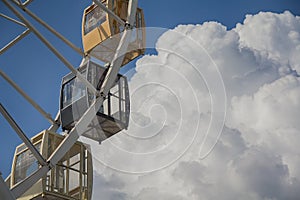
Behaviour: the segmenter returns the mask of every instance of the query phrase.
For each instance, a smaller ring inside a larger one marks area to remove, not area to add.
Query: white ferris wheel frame
[[[0,194],[2,194],[9,200],[13,200],[18,198],[34,185],[39,179],[46,175],[75,143],[90,123],[95,116],[114,83],[121,66],[130,41],[132,31],[131,30],[134,24],[138,1],[136,0],[129,0],[127,20],[126,23],[117,15],[98,0],[93,0],[94,3],[101,8],[117,21],[120,25],[124,26],[124,31],[123,33],[112,62],[108,65],[109,68],[103,83],[101,89],[97,90],[79,71],[72,66],[44,36],[11,4],[14,4],[39,23],[64,42],[83,57],[82,64],[88,59],[90,59],[90,55],[85,55],[83,51],[65,38],[54,29],[25,7],[30,4],[33,0],[28,0],[24,2],[20,0],[2,0],[5,5],[18,17],[19,21],[0,13],[0,17],[3,17],[13,22],[26,27],[26,30],[10,42],[0,50],[0,55],[26,36],[27,35],[32,32],[64,63],[67,68],[85,84],[87,88],[91,90],[95,94],[96,98],[93,103],[70,131],[58,147],[47,160],[45,159],[34,146],[12,117],[9,114],[0,102],[0,112],[22,140],[38,161],[40,166],[39,169],[19,183],[11,188],[8,187],[2,178],[0,172]],[[60,116],[59,111],[54,119],[45,111],[2,71],[0,69],[0,75],[18,92],[44,117],[51,123],[49,130],[56,132],[60,125],[59,118]]]

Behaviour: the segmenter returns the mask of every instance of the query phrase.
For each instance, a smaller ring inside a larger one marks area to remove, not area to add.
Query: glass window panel
[[[80,160],[80,155],[78,154],[70,158],[70,166],[73,166],[74,164],[79,162]]]
[[[73,171],[75,170],[70,169],[69,174],[69,191],[72,195],[72,193],[76,193],[76,190],[79,186],[79,176],[80,176],[79,172]]]
[[[88,33],[97,27],[101,26],[99,25],[106,21],[106,13],[99,7],[97,7],[95,8],[87,14],[86,13],[85,20],[85,29],[84,34],[86,34]]]
[[[72,166],[73,169],[80,170],[80,162],[76,163],[76,164]]]
[[[64,174],[64,168],[62,166],[56,165],[56,167],[54,169],[54,191],[56,192],[63,193],[65,191],[64,187],[65,183]]]
[[[109,111],[110,108],[109,107],[108,101],[109,103],[108,99],[109,97],[110,98],[109,94],[107,99],[104,100],[103,104],[100,109],[99,112],[105,114],[105,115],[109,115],[110,114]]]
[[[119,120],[120,119],[119,114],[119,98],[113,97],[112,95],[111,102],[111,114],[113,118],[114,116],[114,118]]]
[[[14,182],[15,184],[23,180],[37,170],[39,166],[38,167],[38,163],[36,159],[29,149],[27,149],[27,150],[18,155],[17,155],[15,167]],[[35,145],[35,146],[38,151],[40,151],[41,143],[39,143]]]
[[[99,83],[100,77],[102,80],[102,74],[103,76],[104,69],[103,69],[98,65],[90,61],[88,69],[89,70],[87,76],[88,81],[95,87],[97,87]],[[93,92],[91,92],[88,88],[88,96],[89,104],[93,104],[91,103],[95,100],[95,96]]]
[[[27,148],[25,144],[21,144],[23,145],[19,146],[17,151],[18,153],[22,151]]]
[[[77,78],[75,78],[71,80],[63,85],[63,101],[62,103],[64,108],[76,101],[82,97],[85,96],[86,92],[86,88],[84,83]],[[84,77],[85,76],[85,72],[83,72]]]

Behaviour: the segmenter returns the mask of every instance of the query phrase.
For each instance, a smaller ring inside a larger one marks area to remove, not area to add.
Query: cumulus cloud
[[[100,144],[91,144],[94,157],[94,199],[203,199],[249,199],[253,200],[278,199],[300,199],[300,151],[297,143],[300,139],[299,111],[300,107],[300,75],[300,18],[287,11],[280,14],[262,12],[255,15],[247,15],[245,21],[231,30],[216,22],[207,22],[201,25],[181,25],[164,33],[159,39],[156,45],[157,55],[146,55],[137,62],[136,71],[130,81],[132,111],[129,129]]]
[[[300,68],[300,60],[299,56],[300,50],[300,28],[299,24],[300,16],[294,16],[289,12],[287,11],[280,15],[275,15],[272,13],[261,13],[258,15],[247,15],[245,20],[244,25],[238,24],[236,29],[239,33],[240,37],[240,42],[241,46],[245,46],[257,50],[261,54],[262,54],[269,59],[278,62],[281,66],[289,67],[299,72]],[[254,24],[255,28],[252,27]]]

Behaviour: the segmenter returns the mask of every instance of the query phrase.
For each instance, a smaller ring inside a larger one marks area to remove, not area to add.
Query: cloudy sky
[[[263,200],[300,199],[300,151],[298,145],[300,138],[299,112],[300,108],[300,12],[293,9],[300,7],[295,1],[288,1],[284,4],[280,1],[258,3],[250,6],[237,1],[217,6],[209,3],[203,5],[196,1],[191,1],[191,7],[177,3],[169,7],[167,3],[156,2],[156,4],[140,1],[140,5],[145,8],[146,19],[153,28],[147,28],[147,35],[153,43],[147,43],[148,53],[136,61],[134,68],[130,65],[122,72],[130,75],[131,107],[131,118],[128,130],[124,131],[99,145],[91,142],[94,166],[94,188],[93,199],[196,199],[248,199]],[[48,93],[58,98],[59,79],[68,71],[44,48],[35,45],[35,57],[25,51],[24,43],[31,42],[37,45],[38,41],[32,36],[1,57],[1,69],[11,76],[50,113],[56,114],[58,100],[49,100]],[[12,113],[28,135],[33,135],[47,126],[46,122],[27,104],[1,79],[1,101]],[[5,151],[5,143],[12,152],[7,155],[1,155],[0,170],[8,175],[14,147],[19,141],[1,117],[1,135],[1,150]],[[79,32],[73,35],[59,23],[55,24],[56,19],[51,18],[51,13],[44,13],[44,17],[48,19],[80,47]],[[75,64],[81,60],[75,54],[67,53],[67,57]],[[22,63],[12,60],[13,55],[26,61],[27,65],[13,66]],[[78,12],[84,8],[83,4],[68,6]],[[70,22],[70,29],[76,26],[81,26],[79,22]],[[37,78],[33,78],[32,74],[40,74]],[[53,40],[54,44],[61,45],[57,41]],[[35,121],[41,124],[34,127]],[[37,85],[43,79],[45,83]],[[28,77],[32,80],[30,85]]]

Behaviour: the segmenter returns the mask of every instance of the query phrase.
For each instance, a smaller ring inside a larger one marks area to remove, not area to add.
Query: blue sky
[[[173,28],[180,24],[201,24],[207,21],[216,21],[222,23],[230,29],[234,27],[238,23],[243,22],[246,14],[256,14],[261,11],[269,11],[279,13],[288,10],[295,15],[300,15],[300,4],[298,0],[253,0],[249,1],[239,0],[232,0],[228,1],[218,0],[212,0],[202,1],[196,0],[184,1],[140,0],[139,4],[144,10],[146,21],[146,25],[150,27],[156,27]],[[0,68],[8,75],[34,99],[40,105],[54,117],[57,111],[59,100],[58,101],[61,77],[68,73],[68,70],[32,33],[23,40],[2,55],[0,57]],[[90,4],[90,1],[76,0],[72,1],[68,0],[54,1],[33,1],[29,8],[76,45],[81,47],[81,15],[84,8]],[[18,94],[2,79],[0,79],[0,101],[7,109],[19,124],[26,134],[30,137],[49,126],[48,122],[36,111]],[[0,170],[5,178],[9,173],[13,154],[15,147],[21,142],[2,116],[0,116],[0,132],[1,136],[0,145],[1,154],[0,159]],[[0,44],[2,46],[15,36],[25,29],[0,17]],[[51,42],[75,66],[80,63],[81,57],[72,50],[39,26],[37,26],[46,36]],[[15,16],[0,2],[0,12],[11,16]]]

